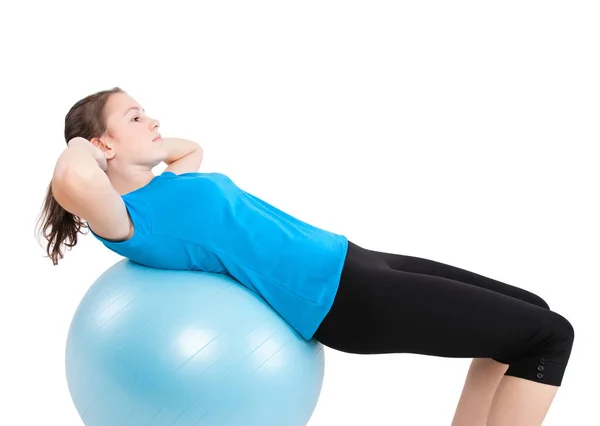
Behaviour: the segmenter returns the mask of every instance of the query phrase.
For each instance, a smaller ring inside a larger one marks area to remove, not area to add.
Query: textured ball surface
[[[79,414],[86,426],[270,426],[306,426],[316,406],[324,376],[324,348],[317,340],[306,341],[260,297],[229,276],[196,271],[179,271],[148,268],[125,259],[105,271],[89,289],[75,312],[69,331],[66,350],[66,372],[69,391]]]

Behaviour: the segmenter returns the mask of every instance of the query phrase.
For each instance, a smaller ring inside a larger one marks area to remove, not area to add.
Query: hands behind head
[[[107,161],[106,157],[102,151],[88,140],[82,137],[75,137],[67,142],[67,147],[78,146],[83,146],[93,157],[97,162],[100,168],[106,173],[107,167]]]

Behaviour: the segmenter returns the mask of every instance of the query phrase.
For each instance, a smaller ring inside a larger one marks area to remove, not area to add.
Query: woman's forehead
[[[144,108],[134,99],[130,96],[126,94],[119,93],[112,96],[107,105],[109,110],[108,112],[110,116],[114,116],[116,118],[121,118],[127,114],[132,111],[136,111],[144,113]]]

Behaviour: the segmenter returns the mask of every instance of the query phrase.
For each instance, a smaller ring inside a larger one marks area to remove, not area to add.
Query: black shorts
[[[531,292],[452,266],[423,258],[373,251],[350,242],[341,277],[339,288],[332,307],[313,337],[326,346],[341,351],[360,354],[408,353],[445,357],[470,358],[491,358],[510,366],[505,374],[560,387],[569,358],[574,338],[573,326],[563,317],[552,311],[544,300]]]

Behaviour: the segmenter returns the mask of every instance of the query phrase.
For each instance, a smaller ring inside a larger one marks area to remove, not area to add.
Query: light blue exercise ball
[[[66,372],[68,388],[77,411],[86,426],[305,426],[312,415],[320,394],[324,376],[324,348],[317,340],[306,341],[258,295],[227,275],[203,272],[154,269],[123,259],[104,272],[85,294],[74,315],[68,334],[66,349]]]

